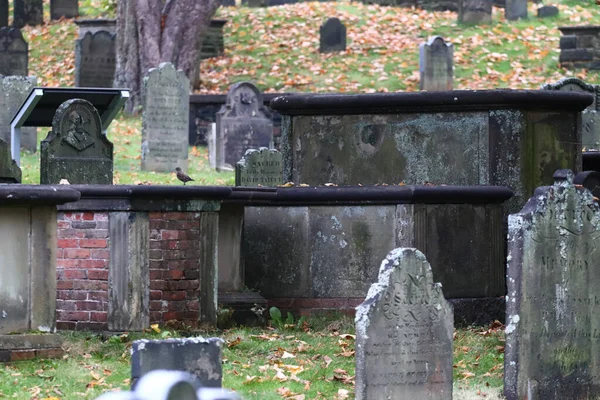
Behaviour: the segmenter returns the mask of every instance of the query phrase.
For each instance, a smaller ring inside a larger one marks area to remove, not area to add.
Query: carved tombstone
[[[507,20],[527,19],[528,14],[527,6],[528,4],[528,0],[506,0],[505,5],[505,16]]]
[[[589,191],[573,184],[573,173],[569,170],[559,170],[554,175],[555,182],[553,186],[538,188],[520,212],[509,216],[508,228],[506,337],[504,389],[507,400],[536,400],[595,399],[600,397],[600,286],[600,209]]]
[[[553,84],[549,84],[542,86],[542,90],[550,90],[571,91],[589,93],[593,95],[594,99],[593,103],[582,112],[582,147],[589,149],[600,149],[600,101],[598,101],[600,96],[600,86],[588,84],[581,80],[576,78],[564,78]]]
[[[113,87],[116,64],[116,35],[103,30],[92,33],[86,33],[83,38],[76,40],[75,68],[75,86],[82,87]]]
[[[427,43],[420,44],[420,57],[419,61],[420,67],[420,90],[434,91],[453,90],[453,46],[445,41],[440,36],[430,37]]]
[[[322,53],[345,51],[346,47],[346,26],[337,18],[329,18],[320,28],[320,46],[319,51]]]
[[[10,144],[11,140],[11,121],[35,85],[37,81],[36,77],[16,76],[0,76],[0,138]],[[21,130],[21,148],[33,152],[37,150],[37,127],[23,127]]]
[[[257,186],[268,187],[273,187],[283,184],[283,164],[281,152],[274,149],[269,149],[264,147],[257,150],[253,149],[247,150],[242,159],[237,162],[235,170],[235,185],[249,187]]]
[[[54,20],[60,19],[62,17],[70,18],[74,18],[78,16],[78,0],[50,0],[50,11],[51,19]]]
[[[102,132],[102,127],[100,117],[94,106],[86,100],[80,99],[71,99],[60,105],[55,114],[52,124],[52,130],[41,143],[41,157],[40,184],[58,184],[61,179],[65,179],[71,184],[112,184],[113,178],[113,145]]]
[[[460,23],[470,24],[487,23],[492,22],[492,10],[493,0],[459,0],[459,6],[458,19]]]
[[[28,76],[28,44],[24,39],[19,29],[14,28],[2,27],[0,30],[0,75],[13,76],[11,75]]]
[[[431,267],[422,253],[414,248],[398,248],[389,253],[380,266],[378,281],[371,286],[364,302],[356,308],[356,400],[388,399],[452,400],[453,347],[453,310],[442,294],[441,284],[433,282]]]
[[[43,24],[43,0],[14,0],[14,16],[13,27],[20,28],[26,25],[30,25],[34,26]]]
[[[247,82],[241,82],[232,86],[228,93],[225,104],[217,114],[216,121],[217,126],[216,161],[217,170],[225,164],[232,167],[241,159],[247,150],[251,148],[271,147],[273,128],[273,123],[264,107],[262,95],[258,89],[252,84]]]

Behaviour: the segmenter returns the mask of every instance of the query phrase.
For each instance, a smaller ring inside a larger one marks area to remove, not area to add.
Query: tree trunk
[[[141,104],[143,78],[149,69],[157,67],[162,62],[170,62],[178,69],[183,70],[189,79],[192,88],[197,88],[199,81],[198,67],[202,38],[208,29],[211,20],[220,4],[220,0],[119,0],[117,15],[117,61],[115,77],[115,86],[129,88],[132,95],[125,109],[128,113],[137,112]]]

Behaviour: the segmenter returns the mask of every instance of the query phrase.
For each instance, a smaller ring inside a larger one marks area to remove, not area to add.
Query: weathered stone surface
[[[538,188],[520,213],[509,216],[507,281],[508,289],[507,302],[505,368],[505,394],[508,400],[539,399],[549,400],[570,399],[592,399],[600,396],[600,322],[597,317],[600,303],[600,286],[597,261],[600,256],[598,241],[600,237],[600,210],[590,192],[573,184],[573,173],[569,170],[556,171],[554,186]]]
[[[217,136],[216,123],[212,123],[208,132],[207,141],[207,147],[209,162],[210,167],[213,169],[217,169],[217,149],[216,145],[217,141]],[[219,167],[220,170],[223,167]]]
[[[20,168],[12,158],[11,156],[10,147],[6,141],[0,139],[0,183],[21,183],[22,176],[22,172]]]
[[[540,18],[544,18],[557,16],[559,14],[559,10],[556,6],[548,5],[544,5],[546,6],[542,6],[537,9],[537,17]]]
[[[492,12],[493,0],[459,0],[459,4],[460,6],[458,16],[458,21],[461,23],[469,24],[488,23],[492,21]]]
[[[0,30],[0,75],[11,76],[15,75],[24,76],[28,76],[28,44],[24,39],[19,29],[14,28],[2,27]]]
[[[420,44],[420,56],[419,60],[420,68],[420,89],[430,91],[453,90],[453,46],[445,41],[440,36],[430,37],[427,43]]]
[[[397,399],[452,400],[453,350],[453,315],[451,307],[444,298],[439,283],[434,283],[430,266],[422,252],[412,248],[398,248],[389,253],[381,265],[377,282],[372,285],[364,302],[356,309],[356,399]]]
[[[43,24],[43,0],[14,0],[14,16],[13,27],[20,28],[26,25],[39,25]]]
[[[505,16],[507,20],[515,20],[523,18],[527,18],[527,8],[528,0],[506,0],[505,5]]]
[[[4,27],[8,26],[8,22],[9,10],[8,0],[0,0],[0,27]]]
[[[40,184],[57,184],[62,179],[66,179],[71,184],[112,184],[113,176],[113,145],[102,132],[102,125],[98,112],[89,101],[81,99],[71,99],[60,105],[55,114],[52,125],[52,130],[41,144],[41,157]]]
[[[81,39],[89,32],[93,34],[99,31],[106,31],[112,34],[116,33],[116,19],[99,18],[97,19],[86,19],[78,18],[73,21],[79,28],[78,33],[78,37]]]
[[[17,112],[37,82],[36,77],[14,76],[0,76],[0,138],[10,145],[11,139],[11,133],[10,122]],[[21,148],[33,152],[37,150],[37,127],[21,127]]]
[[[143,98],[142,133],[142,153],[141,157],[143,170],[161,172],[172,172],[179,166],[183,172],[187,172],[188,164],[188,143],[189,93],[190,87],[189,80],[182,71],[177,71],[171,63],[163,63],[157,68],[151,69],[144,79]]]
[[[116,65],[116,35],[109,32],[100,30],[94,33],[86,33],[84,37],[76,40],[75,53],[75,86],[82,87],[113,87],[114,76]]]
[[[329,18],[320,28],[320,44],[319,51],[322,53],[345,51],[346,47],[346,26],[337,18]]]
[[[235,182],[236,186],[246,186],[250,187],[254,186],[273,187],[283,184],[283,167],[282,154],[276,150],[262,147],[258,150],[254,149],[248,149],[242,159],[236,163],[236,175]]]
[[[74,18],[78,16],[79,12],[78,5],[78,0],[50,0],[50,15],[52,20],[56,20],[62,17],[70,18]]]

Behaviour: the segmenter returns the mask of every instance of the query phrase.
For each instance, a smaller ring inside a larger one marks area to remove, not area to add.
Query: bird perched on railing
[[[186,182],[194,181],[194,179],[193,179],[183,172],[180,167],[178,167],[174,170],[176,171],[176,175],[179,180],[184,183],[185,186]]]

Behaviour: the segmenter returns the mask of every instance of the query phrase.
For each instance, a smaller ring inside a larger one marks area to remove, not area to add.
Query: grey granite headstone
[[[594,95],[594,102],[582,112],[582,143],[583,147],[588,149],[592,148],[596,149],[600,148],[600,86],[596,85],[588,84],[577,78],[564,78],[555,83],[542,86],[542,90],[550,90],[571,91],[588,93]]]
[[[546,5],[539,7],[537,10],[537,17],[540,18],[553,17],[558,15],[559,11],[558,7],[550,5]]]
[[[420,44],[420,57],[419,61],[420,69],[420,90],[434,91],[453,90],[453,46],[445,42],[443,38],[439,36],[429,38],[428,42]]]
[[[163,340],[138,340],[133,342],[131,363],[132,373],[131,377],[132,387],[136,388],[136,381],[147,373],[154,370],[173,370],[184,371],[196,376],[204,387],[221,387],[222,377],[221,353],[222,339],[218,338],[207,338],[197,337],[195,338],[167,339]]]
[[[112,34],[107,31],[98,31],[94,33],[86,33],[83,38],[76,40],[75,68],[75,85],[79,87],[113,87],[116,64],[116,35]]]
[[[9,9],[8,0],[0,0],[0,27],[4,27],[8,26],[8,21]]]
[[[241,82],[232,86],[227,95],[226,102],[216,115],[217,132],[216,155],[216,164],[217,170],[223,166],[234,166],[242,157],[249,148],[272,147],[273,123],[264,106],[262,95],[254,85],[248,82]]]
[[[52,20],[56,20],[62,17],[70,18],[74,18],[78,16],[79,12],[78,5],[78,0],[50,0],[50,15]]]
[[[20,28],[26,25],[30,25],[34,26],[43,24],[43,0],[14,0],[14,16],[13,27]]]
[[[9,144],[11,141],[11,133],[10,122],[23,103],[37,82],[36,77],[14,76],[0,76],[0,138]],[[21,127],[21,148],[33,152],[37,150],[37,127]]]
[[[337,18],[329,18],[320,28],[320,46],[319,51],[322,53],[344,51],[346,48],[346,26]]]
[[[177,166],[187,173],[188,163],[188,141],[189,97],[190,86],[188,78],[182,71],[177,71],[171,63],[163,63],[157,68],[151,69],[144,79],[143,96],[142,137],[142,170],[161,172],[173,172]]]
[[[487,23],[492,22],[492,10],[493,0],[459,0],[459,6],[458,19],[460,23],[470,24]]]
[[[242,159],[236,163],[235,174],[235,185],[240,186],[251,187],[255,186],[272,187],[283,184],[283,165],[281,152],[274,149],[269,149],[264,147],[257,150],[253,149],[248,149]]]
[[[528,0],[506,0],[505,5],[505,16],[507,20],[511,20],[524,19],[528,16],[527,12],[527,8]]]
[[[12,158],[9,144],[5,140],[0,139],[0,183],[21,183],[22,177],[22,173],[20,168]]]
[[[380,266],[378,281],[371,286],[365,300],[356,310],[356,400],[388,399],[452,400],[453,349],[453,310],[442,294],[441,284],[433,282],[431,267],[422,253],[415,248],[399,248],[390,252]]]
[[[0,30],[0,75],[15,76],[13,75],[28,76],[28,44],[24,39],[19,29],[14,28],[2,27]]]
[[[59,184],[61,179],[65,179],[71,184],[112,184],[113,178],[113,145],[102,132],[102,126],[99,114],[93,105],[85,99],[71,99],[61,104],[55,114],[52,124],[52,130],[41,143],[41,157],[40,184]]]
[[[554,174],[555,184],[538,188],[520,212],[509,216],[508,227],[506,338],[504,387],[507,400],[536,400],[595,399],[600,397],[600,286],[600,209],[589,191],[573,184],[573,173],[569,170],[559,170]]]

